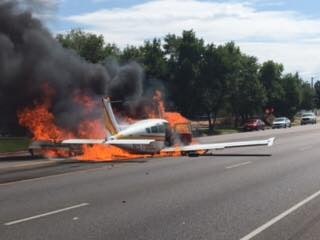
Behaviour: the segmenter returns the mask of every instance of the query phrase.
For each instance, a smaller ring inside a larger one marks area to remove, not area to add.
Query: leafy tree
[[[224,66],[222,60],[213,44],[210,44],[205,47],[205,49],[202,62],[200,68],[200,72],[198,90],[200,97],[199,105],[200,105],[207,117],[209,125],[209,132],[213,132],[217,115],[222,105],[226,89],[225,82],[223,79]]]
[[[164,48],[169,59],[168,65],[170,73],[168,77],[169,79],[169,88],[171,93],[171,97],[174,101],[179,111],[188,116],[194,115],[194,113],[198,112],[199,104],[199,99],[200,93],[197,92],[198,83],[200,71],[200,65],[204,49],[204,41],[196,37],[195,32],[191,30],[189,31],[183,31],[181,38],[174,35],[167,35],[165,38],[165,43]]]
[[[266,107],[270,108],[274,108],[277,112],[278,111],[279,103],[285,96],[284,90],[281,83],[281,79],[283,71],[283,65],[281,64],[276,63],[272,61],[268,61],[263,63],[261,68],[260,69],[259,73],[259,77],[263,85],[266,90],[267,98]]]
[[[161,40],[156,38],[151,41],[146,41],[142,47],[140,49],[142,56],[142,60],[144,67],[147,79],[153,78],[160,79],[165,79],[167,70],[167,62],[165,57],[165,53],[162,48],[161,41]]]
[[[315,106],[315,90],[307,83],[302,81],[300,89],[301,93],[301,100],[300,109],[310,110],[314,108]]]
[[[241,60],[242,56],[241,53],[240,48],[235,45],[234,42],[230,42],[222,46],[218,47],[221,55],[224,67],[223,78],[227,87],[226,97],[227,101],[226,103],[230,106],[232,113],[235,118],[235,126],[237,126],[240,115],[241,115],[239,106],[240,88],[239,90],[241,80],[240,75],[242,66]]]
[[[141,63],[142,63],[142,52],[139,47],[131,46],[126,46],[128,47],[124,48],[120,57],[120,61],[123,63],[129,62],[131,61],[135,61]]]
[[[284,91],[284,96],[278,104],[279,111],[282,115],[286,115],[287,117],[292,118],[299,109],[300,107],[301,99],[301,95],[300,91],[301,85],[302,80],[300,78],[298,74],[286,74],[282,79],[282,87]]]
[[[211,44],[205,45],[203,39],[197,37],[193,30],[183,31],[181,36],[170,34],[166,35],[163,42],[159,39],[155,38],[149,41],[145,41],[142,46],[128,46],[121,50],[115,44],[105,43],[103,36],[85,32],[75,29],[64,35],[58,34],[56,38],[64,47],[72,49],[86,60],[95,63],[106,63],[112,68],[113,64],[135,61],[144,66],[146,80],[144,84],[153,84],[155,78],[166,86],[167,94],[176,107],[176,110],[189,117],[205,114],[208,120],[210,132],[214,131],[215,120],[219,112],[223,111],[234,116],[236,126],[239,121],[260,113],[265,108],[274,108],[277,114],[291,117],[300,109],[312,109],[315,105],[320,108],[320,82],[316,82],[314,89],[306,83],[296,74],[289,74],[283,75],[283,65],[270,60],[259,66],[255,57],[243,54],[233,41],[222,45]],[[110,58],[116,61],[109,61]]]
[[[320,81],[318,81],[314,84],[315,96],[315,103],[317,108],[320,108]]]
[[[74,29],[65,35],[59,34],[55,38],[61,43],[63,47],[72,49],[76,51],[79,55],[85,59],[90,62],[95,63],[102,61],[106,56],[105,55],[105,50],[104,45],[105,45],[103,36],[90,33],[86,33],[78,29]]]
[[[112,44],[108,43],[104,46],[103,53],[104,58],[113,58],[118,60],[119,59],[121,54],[121,50],[118,48],[116,44]]]
[[[238,90],[238,100],[233,107],[238,109],[238,112],[243,120],[247,119],[254,115],[262,112],[264,104],[265,104],[266,96],[265,90],[258,78],[258,68],[257,59],[254,57],[242,55],[241,60],[241,70],[239,75]]]

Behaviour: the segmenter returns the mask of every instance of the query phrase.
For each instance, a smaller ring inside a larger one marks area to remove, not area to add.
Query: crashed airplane
[[[102,100],[106,115],[106,129],[110,132],[111,136],[104,139],[69,139],[62,141],[62,144],[97,145],[95,144],[112,145],[121,148],[133,153],[152,154],[164,153],[179,152],[183,155],[196,156],[206,154],[210,151],[220,149],[240,147],[265,146],[273,146],[275,137],[263,140],[241,141],[237,142],[215,143],[204,144],[174,145],[173,132],[167,120],[161,119],[147,119],[138,121],[122,129],[120,127],[116,119],[111,106],[111,102],[109,98],[103,98]]]

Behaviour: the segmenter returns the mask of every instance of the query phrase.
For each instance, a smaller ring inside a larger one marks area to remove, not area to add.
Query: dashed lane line
[[[40,218],[55,214],[56,214],[70,210],[77,208],[78,208],[90,205],[88,204],[90,203],[83,203],[79,204],[64,208],[52,211],[37,215],[26,218],[21,219],[4,223],[5,226],[9,226],[12,225],[17,224],[28,221]]]

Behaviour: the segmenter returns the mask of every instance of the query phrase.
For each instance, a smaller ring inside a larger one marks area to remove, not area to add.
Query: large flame
[[[189,123],[189,120],[182,116],[180,113],[176,112],[166,112],[164,105],[164,102],[162,94],[159,90],[156,90],[153,99],[156,104],[155,111],[158,111],[158,113],[156,112],[150,113],[152,114],[148,116],[151,118],[154,117],[152,118],[158,117],[166,119],[169,123],[171,127],[174,127],[178,125],[187,124]]]
[[[55,124],[54,119],[54,115],[47,109],[49,108],[48,103],[41,103],[43,104],[38,104],[33,107],[28,107],[19,112],[18,113],[19,120],[19,124],[29,129],[33,134],[33,140],[45,140],[54,142],[58,142],[68,138],[72,138],[74,137],[72,133],[59,128]]]
[[[54,115],[50,111],[51,103],[51,99],[55,94],[54,89],[50,88],[48,84],[42,86],[45,97],[43,100],[43,103],[36,104],[32,107],[27,107],[18,113],[19,124],[29,129],[33,134],[33,140],[45,140],[53,142],[58,142],[64,140],[62,139],[70,138],[74,137],[72,133],[68,131],[63,130],[56,126],[55,121]]]
[[[40,141],[49,141],[54,143],[58,143],[65,139],[75,138],[98,139],[104,139],[107,134],[106,130],[103,124],[103,119],[88,119],[81,122],[73,131],[64,129],[56,125],[54,115],[51,111],[51,99],[55,93],[48,85],[43,86],[43,90],[45,97],[42,103],[37,103],[33,106],[24,108],[23,110],[18,112],[18,116],[20,125],[28,128],[33,135],[33,140]],[[80,160],[91,161],[108,161],[149,157],[148,155],[134,154],[114,146],[100,145],[92,145],[94,146],[83,145],[82,150],[83,154],[76,158]],[[149,118],[163,118],[167,120],[172,127],[177,126],[184,123],[188,123],[188,120],[178,113],[172,112],[166,112],[161,92],[157,90],[153,99],[156,106],[154,109],[148,109],[148,114]],[[83,108],[85,113],[89,115],[93,109],[100,107],[100,101],[93,99],[89,96],[78,91],[73,93],[73,102]],[[52,150],[45,150],[44,155],[48,157],[67,156],[67,152]],[[170,156],[174,156],[181,155],[177,147],[177,152],[170,154]],[[129,124],[137,120],[128,118],[128,124]],[[159,154],[153,156],[168,156],[168,154]]]

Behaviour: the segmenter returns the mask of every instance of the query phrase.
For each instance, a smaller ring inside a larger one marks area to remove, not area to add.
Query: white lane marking
[[[259,227],[247,235],[241,238],[240,240],[249,240],[251,239],[273,225],[293,212],[297,210],[301,207],[320,195],[320,189],[319,191],[306,198],[289,209],[277,216],[272,219],[263,225]]]
[[[250,161],[246,161],[248,162],[245,162],[237,164],[231,165],[226,167],[226,169],[230,169],[242,166],[247,165],[253,163]]]
[[[89,205],[89,203],[80,203],[82,204],[75,205],[61,209],[60,209],[53,211],[41,214],[26,218],[13,221],[5,223],[4,225],[8,226],[24,222],[32,220],[43,217],[55,214],[66,211],[77,208],[83,207]]]

